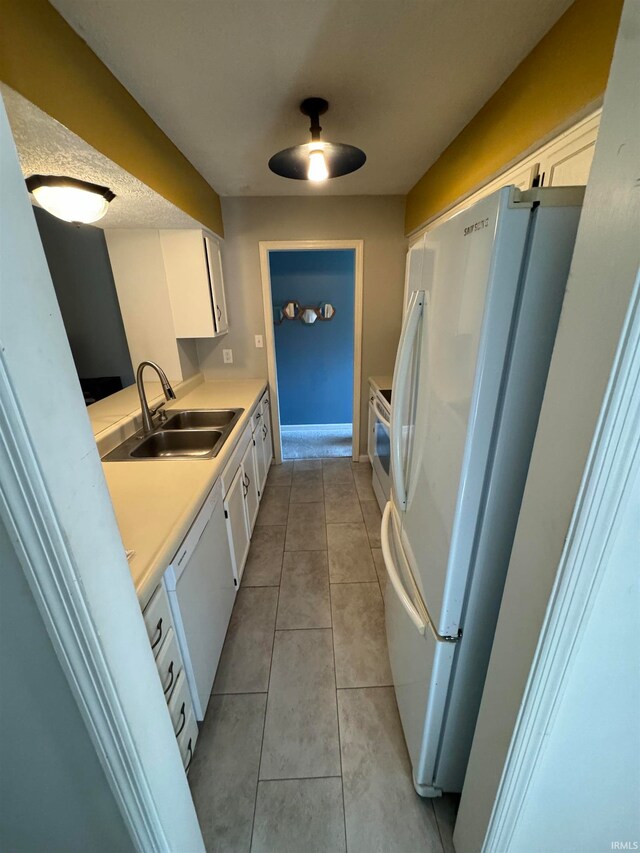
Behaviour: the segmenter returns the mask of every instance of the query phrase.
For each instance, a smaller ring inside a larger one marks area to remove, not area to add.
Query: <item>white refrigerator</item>
[[[461,791],[475,726],[567,278],[583,199],[584,187],[536,189],[523,192],[507,186],[428,232],[416,247],[407,286],[407,303],[394,374],[391,422],[391,498],[382,516],[382,545],[388,580],[385,591],[386,630],[396,696],[412,767],[415,788],[423,797]]]

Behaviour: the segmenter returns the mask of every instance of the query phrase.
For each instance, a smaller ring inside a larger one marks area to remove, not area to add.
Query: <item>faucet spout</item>
[[[150,361],[144,361],[139,364],[136,374],[136,383],[140,401],[143,424],[143,431],[145,435],[153,431],[154,427],[152,418],[152,414],[149,408],[144,388],[143,377],[144,368],[148,366],[155,370],[160,380],[166,401],[176,399],[175,393],[164,371],[157,363]]]

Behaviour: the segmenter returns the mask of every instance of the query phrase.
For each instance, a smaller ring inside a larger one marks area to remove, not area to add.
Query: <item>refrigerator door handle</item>
[[[392,515],[392,504],[389,500],[385,507],[381,524],[381,544],[384,562],[391,583],[397,596],[412,622],[421,635],[425,634],[427,624],[421,616],[404,588],[392,556],[389,541],[389,527]]]
[[[413,291],[410,301],[405,322],[402,329],[397,355],[393,378],[393,399],[391,413],[390,441],[391,447],[391,470],[393,487],[397,503],[400,509],[406,509],[407,496],[402,454],[402,415],[409,386],[409,369],[413,343],[419,328],[419,322],[425,301],[425,290]]]
[[[429,627],[436,641],[446,643],[456,643],[462,636],[462,630],[459,631],[457,636],[441,635],[437,630],[421,597],[414,579],[411,579],[415,595],[421,606],[417,608],[405,588],[393,559],[389,542],[389,535],[390,523],[394,525],[399,540],[397,521],[392,502],[388,501],[385,507],[381,524],[381,545],[385,566],[391,583],[400,601],[414,625],[422,636],[426,633],[426,628]]]

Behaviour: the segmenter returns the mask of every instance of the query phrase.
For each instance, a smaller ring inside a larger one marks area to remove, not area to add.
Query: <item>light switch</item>
[[[255,335],[255,347],[258,348],[263,348],[263,336],[261,335]]]
[[[226,364],[232,364],[233,362],[233,357],[232,350],[230,349],[223,349],[223,362]]]

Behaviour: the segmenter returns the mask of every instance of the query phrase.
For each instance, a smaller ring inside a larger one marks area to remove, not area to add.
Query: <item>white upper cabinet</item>
[[[215,239],[205,234],[204,239],[212,298],[213,313],[216,335],[221,335],[227,332],[229,328],[226,305],[220,245]]]
[[[225,334],[229,328],[227,317],[220,248],[219,242],[211,235],[199,230],[161,230],[160,235],[165,272],[173,316],[175,336],[179,338],[210,338]]]
[[[424,232],[431,230],[457,213],[504,186],[513,185],[524,191],[534,186],[578,186],[587,184],[599,127],[601,110],[598,109],[528,155],[443,212],[418,231],[412,239],[411,248],[418,245]],[[407,294],[407,281],[411,256],[409,256],[405,281],[405,301]]]
[[[599,117],[589,119],[562,135],[547,146],[540,163],[541,179],[541,186],[564,186],[583,185],[587,184],[597,138]]]

